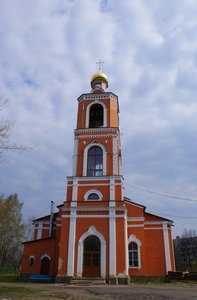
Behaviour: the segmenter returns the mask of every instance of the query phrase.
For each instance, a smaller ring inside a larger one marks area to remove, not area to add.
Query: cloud
[[[24,153],[6,153],[5,157],[8,163],[1,165],[0,189],[4,193],[18,192],[24,204],[24,216],[35,215],[49,211],[50,201],[54,200],[58,204],[64,202],[66,191],[66,177],[72,173],[73,131],[76,125],[77,99],[80,94],[90,91],[90,77],[97,69],[95,62],[100,58],[105,61],[104,70],[109,77],[109,90],[119,95],[120,113],[120,123],[123,158],[123,173],[125,180],[125,194],[145,205],[156,214],[180,216],[193,216],[196,206],[195,202],[187,202],[154,196],[146,192],[137,190],[129,185],[138,185],[151,190],[156,190],[171,194],[195,196],[196,192],[196,109],[196,52],[197,48],[196,35],[196,18],[197,8],[195,0],[183,0],[177,6],[177,1],[129,1],[59,0],[55,2],[43,0],[36,0],[32,3],[24,0],[6,0],[0,2],[0,17],[1,21],[0,36],[0,88],[2,96],[11,100],[6,111],[8,119],[16,121],[12,137],[13,141],[32,147],[32,150]],[[175,218],[175,232],[180,234],[184,227],[196,226],[195,220]]]

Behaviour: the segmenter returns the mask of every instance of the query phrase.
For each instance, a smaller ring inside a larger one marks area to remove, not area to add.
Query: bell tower
[[[83,94],[77,99],[78,103],[77,126],[74,132],[74,142],[73,167],[72,176],[67,177],[67,196],[62,209],[63,219],[61,233],[60,252],[61,262],[59,270],[59,275],[65,274],[70,277],[76,276],[81,277],[95,276],[100,277],[116,277],[118,273],[127,273],[127,256],[126,246],[127,234],[125,228],[125,219],[126,209],[123,200],[123,179],[121,173],[121,152],[119,126],[119,107],[117,95],[107,91],[108,85],[108,77],[100,70],[91,77],[91,92]],[[83,248],[89,243],[85,240],[89,237],[92,241],[97,239],[98,251],[94,254]],[[118,253],[124,253],[117,259]],[[96,272],[95,264],[99,264]]]

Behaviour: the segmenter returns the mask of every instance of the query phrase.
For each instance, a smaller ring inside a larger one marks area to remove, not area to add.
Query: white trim
[[[113,137],[113,173],[114,175],[118,175],[118,148],[117,144],[118,145],[117,143],[118,137],[116,136],[117,137]]]
[[[75,138],[74,141],[74,147],[73,158],[73,162],[72,175],[75,176],[76,176],[77,168],[77,159],[78,145],[78,139]]]
[[[163,231],[164,247],[165,254],[166,268],[166,274],[167,272],[172,270],[171,265],[170,251],[169,244],[168,229],[167,224],[168,226],[168,222],[163,222]]]
[[[128,222],[137,222],[135,221],[139,222],[139,221],[143,222],[145,218],[143,217],[129,217],[127,218]]]
[[[83,157],[83,176],[86,176],[87,174],[87,160],[88,150],[92,147],[96,146],[100,147],[103,151],[103,176],[107,175],[106,174],[106,151],[105,147],[102,144],[94,142],[89,144],[85,147]],[[95,181],[97,177],[97,176],[93,176],[94,178]],[[85,179],[88,180],[88,177]],[[99,176],[99,177],[103,178],[100,176]],[[101,180],[103,180],[102,178]]]
[[[102,95],[96,94],[96,95],[91,93],[87,93],[83,94],[77,98],[78,102],[80,102],[84,100],[88,101],[91,100],[99,100],[110,99],[118,102],[118,96],[111,92],[106,92],[104,93],[100,94]]]
[[[115,211],[114,209],[109,212],[110,216],[109,214],[109,276],[116,276],[116,218]]]
[[[100,276],[103,278],[105,278],[106,274],[106,242],[103,235],[99,232],[98,232],[94,226],[90,226],[92,227],[89,227],[88,231],[83,234],[80,238],[78,242],[78,250],[77,269],[77,275],[78,277],[82,277],[83,271],[83,260],[84,244],[84,240],[89,236],[93,235],[99,238],[101,245],[101,255],[100,259],[101,265],[101,271]]]
[[[46,253],[44,254],[40,257],[40,260],[44,259],[45,257],[49,259],[50,261],[51,259],[51,257]]]
[[[145,227],[144,230],[163,230],[163,228],[161,227]]]
[[[78,186],[109,186],[109,183],[93,183],[91,184],[78,184]],[[121,183],[116,183],[113,185],[118,186],[119,185],[120,186],[123,184]],[[73,184],[69,184],[66,186],[71,187],[73,186]]]
[[[76,134],[90,133],[105,132],[114,132],[117,136],[117,132],[119,132],[119,128],[117,127],[100,127],[96,128],[89,128],[75,129],[74,132],[76,135],[77,137],[78,135]]]
[[[103,123],[102,127],[106,127],[107,125],[107,110],[106,106],[103,102],[99,101],[95,101],[96,99],[95,100],[87,105],[86,110],[86,122],[85,127],[88,128],[89,128],[89,115],[91,106],[97,104],[101,105],[103,108]]]
[[[110,207],[115,206],[115,179],[116,178],[112,177],[110,179],[110,198],[109,205]]]
[[[143,227],[144,227],[144,224],[137,224],[135,225],[129,225],[126,227],[130,228]]]
[[[135,267],[129,266],[129,263],[128,265],[130,269],[140,269],[141,267],[141,241],[138,239],[137,238],[134,234],[132,234],[129,236],[128,243],[128,247],[131,242],[135,242],[137,244],[138,248],[138,267]],[[127,248],[127,251],[129,251],[129,248]]]
[[[78,214],[80,215],[76,215],[77,220],[78,219],[83,218],[105,218],[114,219],[123,218],[126,216],[124,215],[116,215],[113,217],[110,215],[106,215],[102,214],[104,215],[93,214],[89,215],[91,214],[86,215],[84,214],[85,215]],[[62,218],[72,218],[71,216],[67,215],[62,215]]]
[[[73,181],[72,197],[72,201],[77,201],[78,186],[78,182],[77,178],[74,178]]]
[[[76,225],[76,211],[72,211],[71,209],[70,216],[70,222],[69,235],[68,252],[68,257],[67,272],[67,276],[74,276],[74,261],[75,243]]]
[[[41,220],[38,224],[38,227],[36,228],[37,230],[37,239],[41,239],[42,237],[43,223]]]
[[[125,239],[125,268],[126,276],[128,276],[129,263],[128,252],[128,237],[127,222],[127,215],[125,215],[124,225]]]
[[[87,191],[84,196],[84,200],[87,201],[101,201],[103,198],[103,196],[101,192],[97,190],[92,189],[92,190]],[[99,198],[100,199],[93,200],[89,200],[88,198],[90,194],[93,194],[91,193],[97,194]]]
[[[114,178],[115,176],[115,180],[123,180],[123,179],[122,175],[118,175],[108,176],[104,175],[106,176],[100,176],[96,177],[86,176],[82,177],[76,176],[67,176],[67,181],[72,181],[76,178],[78,181],[78,182],[85,181],[103,181],[108,180],[109,182],[110,178]],[[89,145],[93,145],[95,144],[91,144]]]

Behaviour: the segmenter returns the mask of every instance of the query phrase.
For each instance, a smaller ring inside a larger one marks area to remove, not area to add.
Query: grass
[[[19,280],[19,274],[17,273],[0,273],[0,282],[15,282]]]
[[[6,293],[14,293],[12,292],[17,293],[36,293],[38,290],[32,288],[18,287],[17,287],[1,286],[0,289],[0,294],[4,293],[8,294]]]

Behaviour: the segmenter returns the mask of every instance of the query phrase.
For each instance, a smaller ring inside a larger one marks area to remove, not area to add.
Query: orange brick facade
[[[67,190],[65,202],[58,207],[58,212],[53,215],[53,224],[52,235],[49,235],[50,229],[50,215],[34,221],[34,240],[25,242],[20,273],[27,274],[53,274],[60,278],[98,277],[107,278],[127,278],[133,275],[164,275],[169,271],[174,271],[174,261],[171,231],[172,221],[147,213],[145,207],[132,201],[124,196],[123,189],[123,178],[121,172],[121,149],[119,127],[119,107],[118,98],[115,94],[106,91],[108,86],[108,80],[105,74],[100,71],[92,77],[91,85],[92,89],[91,93],[82,94],[78,99],[78,106],[77,127],[74,132],[73,174],[67,178]]]

